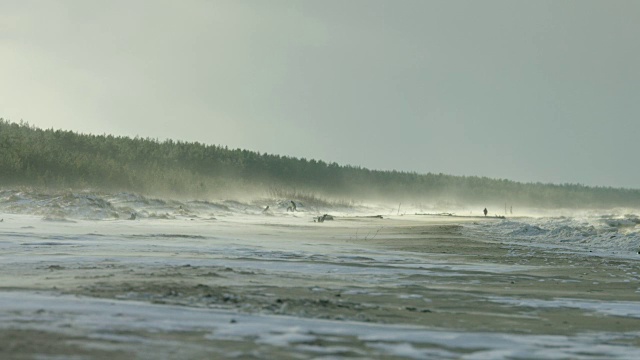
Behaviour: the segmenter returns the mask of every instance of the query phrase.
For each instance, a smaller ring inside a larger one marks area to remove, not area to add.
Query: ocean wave
[[[581,252],[594,252],[627,256],[637,256],[640,249],[640,217],[636,214],[625,213],[624,214],[584,215],[572,217],[568,216],[556,217],[536,217],[512,219],[495,222],[478,223],[464,228],[469,234],[504,242],[543,246],[560,247]]]
[[[20,190],[6,189],[0,191],[0,212],[14,214],[20,214],[41,216],[45,219],[55,219],[59,221],[72,220],[78,220],[157,219],[165,220],[188,219],[195,219],[212,220],[219,216],[227,216],[237,214],[271,216],[275,214],[287,214],[292,200],[296,200],[297,212],[304,213],[325,213],[331,210],[326,208],[306,207],[304,202],[296,199],[276,199],[263,198],[245,202],[236,200],[213,200],[205,199],[185,200],[165,199],[150,197],[139,194],[125,192],[115,193],[107,193],[88,191],[44,191],[32,189]],[[269,210],[265,211],[268,206]]]
[[[87,193],[62,192],[48,193],[33,191],[4,190],[0,192],[0,210],[7,213],[39,215],[46,219],[51,219],[64,220],[68,218],[83,219],[111,219],[120,217],[118,209],[114,207],[111,203],[99,194]]]

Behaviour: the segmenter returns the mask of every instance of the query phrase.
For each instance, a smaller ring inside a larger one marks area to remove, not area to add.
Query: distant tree
[[[467,205],[502,205],[506,202],[527,206],[558,208],[563,207],[640,207],[640,190],[605,187],[588,187],[581,184],[564,184],[520,183],[508,180],[473,176],[454,176],[443,174],[371,170],[357,166],[329,163],[319,160],[276,155],[229,148],[225,146],[145,138],[81,134],[69,131],[36,128],[25,122],[15,123],[0,118],[0,185],[10,186],[85,187],[108,191],[132,191],[146,193],[161,193],[197,197],[241,189],[245,191],[271,191],[275,188],[294,189],[298,192],[307,192],[332,197],[345,197],[364,200],[372,198],[390,201],[436,201],[445,200]]]

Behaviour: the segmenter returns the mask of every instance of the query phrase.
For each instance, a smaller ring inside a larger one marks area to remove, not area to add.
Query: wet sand
[[[0,284],[0,359],[36,359],[44,355],[93,359],[112,358],[316,358],[321,356],[344,358],[631,358],[640,351],[640,264],[635,261],[501,243],[473,236],[464,229],[474,222],[501,220],[418,216],[386,218],[339,218],[319,224],[302,215],[279,218],[258,217],[232,218],[196,223],[190,221],[45,223],[33,218],[5,216],[0,241],[2,246]]]

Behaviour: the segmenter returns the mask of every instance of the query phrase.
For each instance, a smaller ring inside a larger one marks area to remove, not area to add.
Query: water
[[[578,214],[573,216],[531,217],[524,217],[492,222],[484,222],[466,226],[466,230],[470,234],[505,243],[511,243],[536,247],[543,247],[556,248],[579,253],[592,253],[599,256],[638,258],[640,249],[640,216],[627,210],[614,212],[606,214]]]
[[[164,199],[123,192],[113,194],[87,191],[81,192],[68,191],[56,192],[45,192],[34,190],[20,190],[6,189],[0,191],[0,213],[37,215],[49,220],[106,220],[129,219],[135,212],[136,218],[173,220],[182,219],[212,219],[218,216],[243,215],[295,215],[287,210],[292,199],[282,199],[259,197],[250,201],[241,201],[224,199],[218,200],[186,200]],[[368,213],[380,211],[382,207],[358,205],[334,205],[317,201],[309,203],[303,200],[295,199],[298,213],[313,215],[319,215],[329,212],[336,214]],[[264,210],[268,206],[270,210]]]
[[[216,215],[222,215],[234,213],[260,213],[262,209],[258,204],[241,203],[234,201],[220,201],[216,202],[202,201],[181,201],[152,198],[130,193],[122,193],[110,194],[91,192],[55,192],[49,193],[34,191],[2,190],[0,194],[0,212],[19,214],[39,215],[47,219],[58,220],[104,220],[129,219],[134,212],[137,218],[166,219],[176,219],[188,217],[197,218],[209,218]]]
[[[203,200],[182,201],[152,198],[130,193],[111,194],[94,192],[54,192],[48,193],[31,190],[0,190],[0,213],[34,215],[48,221],[113,220],[129,219],[134,215],[136,219],[189,220],[210,220],[237,215],[282,216],[296,216],[286,211],[291,199],[271,199],[263,198],[245,202],[230,200],[207,201]],[[557,216],[558,210],[552,216],[542,215],[508,218],[501,221],[481,222],[465,225],[466,234],[500,242],[543,247],[553,247],[580,253],[593,253],[600,256],[637,257],[640,250],[640,217],[637,210],[623,209],[604,213],[567,211],[564,216]],[[349,215],[395,214],[394,210],[383,206],[363,205],[347,207],[326,205],[314,206],[299,202],[297,216],[311,217],[326,213]],[[403,211],[410,213],[414,210],[405,205]],[[270,211],[262,212],[268,204]]]
[[[298,213],[287,212],[289,199],[178,201],[124,193],[69,192],[43,193],[34,191],[0,190],[0,297],[0,339],[16,329],[46,331],[85,347],[128,352],[140,358],[171,358],[171,351],[185,351],[175,358],[285,357],[314,358],[433,358],[504,359],[525,358],[633,359],[640,348],[637,249],[639,242],[640,218],[632,211],[509,218],[458,218],[451,216],[397,215],[397,209],[371,205],[345,206],[298,204]],[[353,217],[314,224],[313,218],[322,212]],[[440,242],[448,253],[422,250]],[[385,219],[360,219],[353,216],[384,214]],[[483,241],[500,243],[491,247],[475,246]],[[545,259],[525,263],[523,257]],[[396,227],[386,233],[387,222]],[[468,245],[464,238],[479,240]]]

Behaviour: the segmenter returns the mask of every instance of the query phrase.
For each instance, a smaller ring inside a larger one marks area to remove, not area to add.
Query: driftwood
[[[453,213],[415,213],[415,215],[419,215],[436,216],[455,216],[455,214]]]
[[[454,213],[415,213],[415,215],[426,216],[443,216],[461,218],[476,218],[481,219],[479,218],[490,219],[494,218],[501,219],[506,219],[506,216],[499,215],[491,216],[485,216],[463,215],[457,215]]]
[[[326,214],[320,216],[315,220],[318,222],[324,222],[326,220],[334,220],[334,217],[330,215]]]
[[[373,215],[369,216],[362,216],[344,217],[340,217],[341,220],[349,220],[353,221],[356,219],[366,218],[375,219],[383,219],[383,215]],[[335,220],[334,216],[327,214],[314,218],[314,222],[323,222],[326,220]]]

